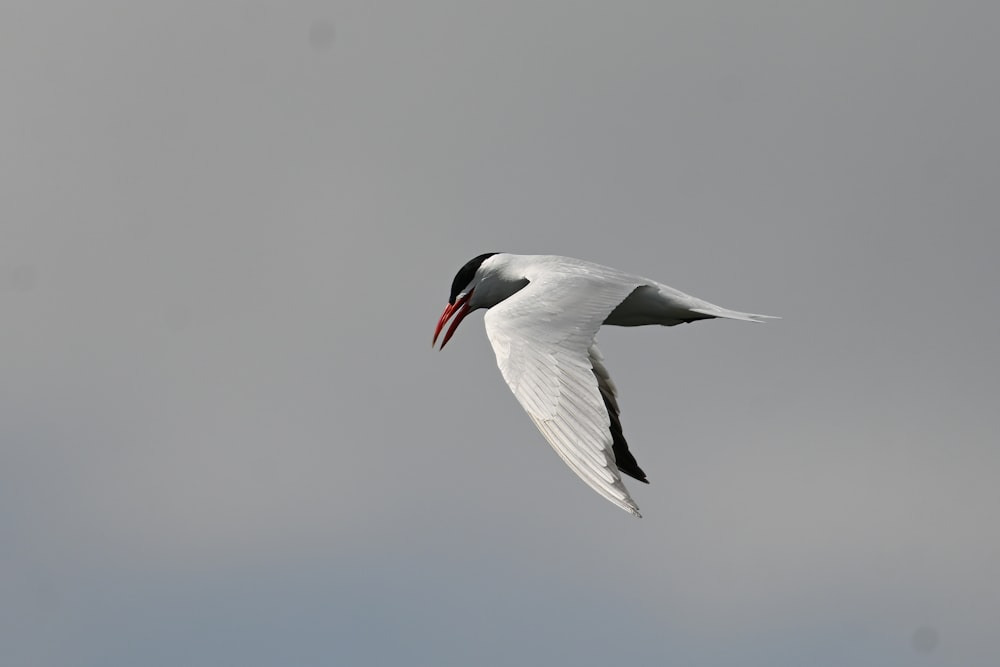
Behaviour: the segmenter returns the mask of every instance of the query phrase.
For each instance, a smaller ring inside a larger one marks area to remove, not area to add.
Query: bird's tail
[[[758,323],[762,323],[769,319],[782,319],[779,317],[760,314],[755,314],[735,311],[715,306],[710,307],[689,309],[693,312],[709,316],[710,317],[732,319]]]

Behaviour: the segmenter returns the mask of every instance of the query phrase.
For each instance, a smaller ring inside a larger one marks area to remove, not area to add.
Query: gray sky
[[[691,665],[996,665],[1000,604],[999,268],[1000,214],[1000,6],[986,2],[353,2],[14,2],[0,8],[0,567],[0,645],[5,665],[67,666],[676,664]],[[506,390],[477,316],[469,318],[444,353],[432,352],[429,339],[456,269],[472,256],[492,250],[575,255],[640,273],[727,307],[784,316],[776,323],[707,322],[681,328],[603,331],[602,349],[621,392],[625,433],[652,485],[629,485],[646,518],[638,522],[595,495],[559,461]]]

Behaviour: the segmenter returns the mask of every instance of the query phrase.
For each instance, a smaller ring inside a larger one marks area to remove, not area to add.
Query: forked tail
[[[782,319],[779,317],[760,314],[754,314],[730,310],[718,307],[712,307],[710,308],[695,308],[689,309],[693,312],[717,318],[724,318],[758,323],[762,323],[769,319]]]

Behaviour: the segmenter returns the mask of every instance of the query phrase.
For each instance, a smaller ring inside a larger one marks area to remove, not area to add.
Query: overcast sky
[[[85,2],[5,0],[0,18],[0,663],[14,667],[423,665],[948,666],[996,666],[1000,620],[1000,298],[1000,4],[989,2],[383,2],[259,1]],[[602,330],[601,347],[621,394],[625,435],[652,485],[628,484],[645,517],[637,521],[590,491],[554,454],[507,391],[476,314],[442,353],[429,342],[456,269],[478,253],[496,251],[574,255],[646,275],[728,308],[783,316],[763,326],[719,320],[682,327]]]

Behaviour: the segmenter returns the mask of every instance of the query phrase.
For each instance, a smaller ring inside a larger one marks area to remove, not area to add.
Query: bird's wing
[[[619,471],[628,475],[644,483],[649,484],[646,476],[629,450],[624,436],[620,418],[620,410],[617,400],[617,389],[609,374],[597,345],[593,343],[589,349],[589,356],[593,370],[598,382],[598,387],[610,420],[610,431],[613,443],[612,448],[614,455],[615,464]]]
[[[545,271],[530,277],[528,286],[489,310],[485,317],[487,334],[495,352],[500,371],[517,399],[546,439],[571,469],[599,494],[638,517],[638,508],[623,485],[615,460],[616,439],[612,432],[618,411],[616,393],[594,343],[596,332],[607,317],[641,283],[615,275],[604,275],[580,271],[557,272]]]

